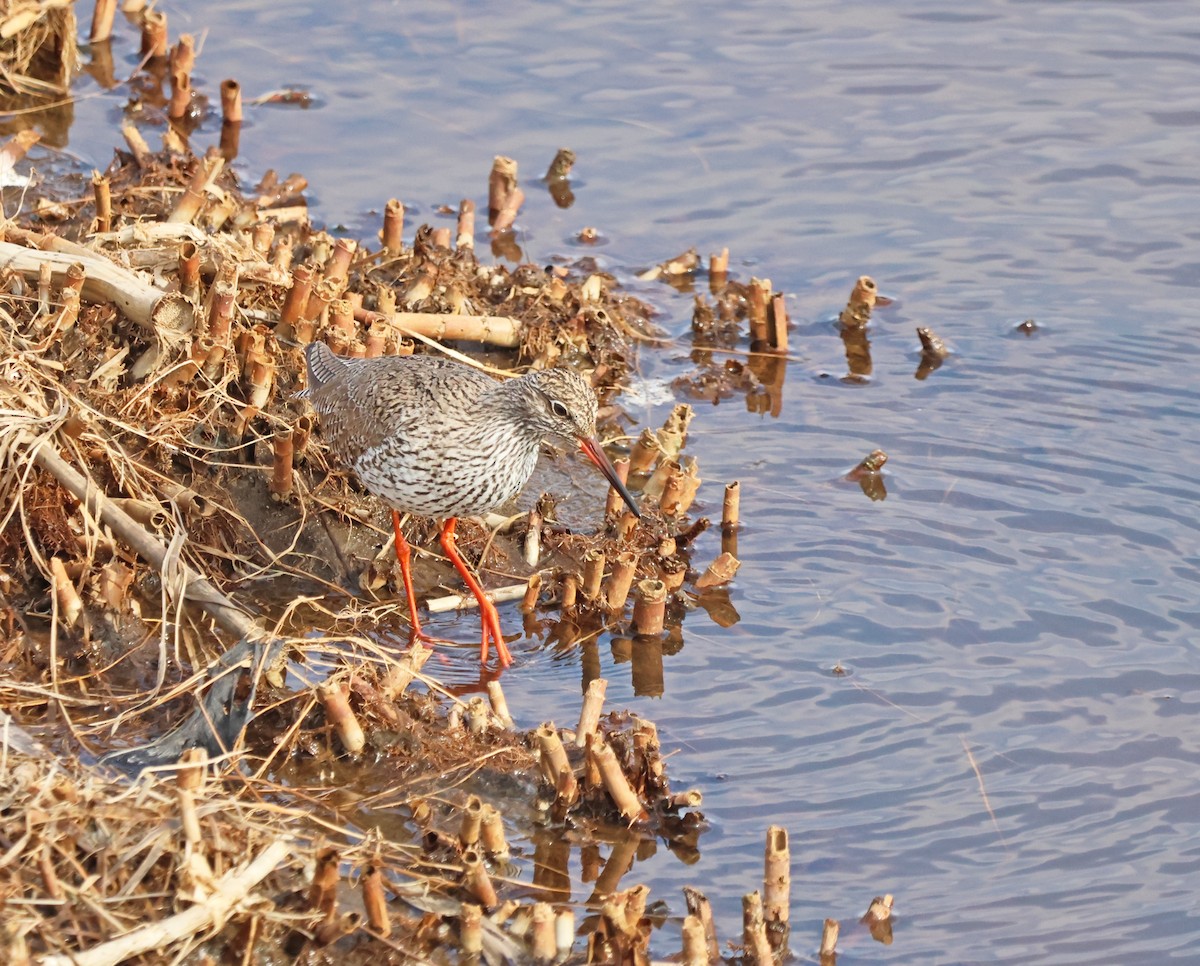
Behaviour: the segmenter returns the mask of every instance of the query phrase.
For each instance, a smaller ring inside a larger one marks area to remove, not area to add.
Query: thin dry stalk
[[[714,919],[710,902],[705,895],[696,889],[684,886],[683,890],[686,904],[689,914],[697,918],[703,927],[708,959],[714,961],[720,961],[720,949],[717,938]]]
[[[400,200],[393,198],[388,201],[385,206],[381,240],[385,253],[390,256],[396,256],[402,253],[403,247],[404,213],[404,206]]]
[[[585,554],[583,580],[581,590],[586,601],[593,602],[597,601],[600,595],[606,561],[605,553],[599,549],[590,549]]]
[[[564,771],[572,773],[568,756],[557,730],[551,723],[544,723],[536,729],[535,734],[540,754],[540,769],[547,782],[553,785],[558,781],[558,776]]]
[[[225,921],[235,907],[287,857],[292,845],[288,839],[281,839],[266,846],[258,856],[236,867],[215,882],[213,892],[202,901],[169,918],[147,925],[108,942],[66,955],[50,955],[41,960],[42,966],[113,966],[128,959],[163,948],[185,937],[194,936]]]
[[[121,126],[122,135],[133,156],[137,165],[141,169],[146,169],[153,164],[153,154],[143,136],[132,122],[126,122]]]
[[[363,904],[366,914],[368,927],[377,935],[385,938],[390,936],[392,929],[387,910],[385,887],[381,867],[374,862],[367,866],[362,877]]]
[[[476,207],[474,201],[464,198],[460,203],[457,225],[455,246],[459,251],[474,250],[474,238]]]
[[[99,44],[110,39],[118,0],[96,0],[94,8],[88,42],[92,44]]]
[[[763,895],[764,917],[769,927],[769,937],[773,948],[778,951],[787,948],[787,928],[790,912],[790,855],[787,830],[779,826],[770,826],[767,833],[764,857],[764,878]]]
[[[740,567],[740,562],[731,552],[723,551],[696,581],[694,586],[697,591],[702,591],[710,588],[724,585],[733,579]]]
[[[243,120],[243,110],[240,84],[235,79],[227,79],[220,82],[220,95],[223,123],[230,124],[240,124]]]
[[[156,9],[148,9],[143,12],[141,20],[142,32],[141,47],[140,51],[142,56],[151,59],[160,59],[168,56],[168,30],[166,14]]]
[[[318,686],[318,694],[324,707],[326,718],[333,727],[343,747],[352,754],[359,754],[365,746],[365,736],[362,728],[349,704],[348,694],[339,684],[328,682]]]
[[[64,562],[57,556],[52,556],[49,561],[54,590],[58,603],[59,615],[66,627],[73,627],[78,622],[83,610],[83,603],[73,583],[67,573]]]
[[[682,940],[683,944],[681,962],[687,966],[706,966],[710,962],[709,949],[703,923],[698,916],[688,914],[684,919],[682,929]]]
[[[501,684],[499,680],[492,680],[487,683],[487,693],[492,713],[503,728],[512,728],[514,724]]]
[[[92,186],[96,213],[93,231],[98,232],[109,232],[112,227],[112,215],[111,186],[108,178],[98,170],[94,170],[92,176]]]
[[[478,851],[472,848],[464,851],[462,855],[462,863],[464,871],[463,885],[472,898],[486,909],[494,908],[499,901],[493,884],[484,862]]]
[[[270,485],[270,491],[274,500],[281,502],[290,500],[293,490],[294,471],[293,467],[294,451],[293,447],[294,433],[293,428],[285,425],[276,430],[273,437],[273,464]]]
[[[854,329],[864,327],[869,321],[878,297],[878,290],[875,281],[869,276],[864,275],[858,279],[846,306],[839,316],[839,320],[844,327]]]
[[[459,930],[459,946],[461,954],[469,961],[474,961],[481,956],[483,949],[483,910],[481,906],[474,903],[464,902],[461,906],[458,918]]]
[[[200,161],[180,200],[173,211],[167,217],[167,222],[189,224],[193,222],[203,206],[209,189],[223,168],[226,160],[218,154],[212,152]]]
[[[464,849],[474,847],[479,843],[483,812],[483,803],[476,795],[470,795],[462,812],[458,839],[460,847]]]
[[[553,908],[547,902],[538,902],[533,906],[529,946],[532,959],[538,963],[550,963],[556,958],[558,950],[555,931],[555,920]]]
[[[649,471],[662,454],[662,448],[654,432],[647,428],[639,436],[633,447],[629,458],[631,473],[643,473]]]
[[[312,270],[307,266],[302,264],[295,267],[292,273],[292,284],[285,297],[280,312],[280,325],[294,326],[300,319],[308,303],[312,291],[313,279]]]
[[[662,633],[664,625],[667,589],[663,581],[656,579],[646,579],[638,582],[632,619],[634,633],[640,636],[654,636]]]
[[[607,607],[610,613],[618,614],[623,612],[637,569],[637,555],[632,551],[622,551],[616,558],[606,586],[605,595]]]
[[[823,925],[822,934],[820,943],[819,954],[823,959],[834,955],[840,931],[840,924],[837,919],[825,918]]]
[[[771,346],[774,351],[785,355],[788,351],[788,327],[789,319],[783,294],[778,294],[773,296],[771,303],[770,320]]]
[[[734,481],[727,484],[725,488],[722,511],[722,530],[729,531],[738,528],[740,524],[740,481]]]
[[[637,795],[621,768],[614,751],[602,737],[589,743],[589,752],[596,764],[603,784],[614,804],[626,822],[631,824],[636,821],[645,820],[648,816]]]
[[[495,226],[499,213],[508,206],[510,197],[517,188],[517,161],[504,156],[495,156],[488,183],[489,225]]]
[[[773,966],[774,956],[768,939],[761,896],[758,890],[743,896],[742,904],[743,912],[743,935],[742,942],[747,966]]]
[[[624,501],[620,494],[615,488],[610,486],[607,494],[605,510],[606,517],[616,515],[624,505]],[[630,459],[622,458],[612,462],[618,478],[623,484],[627,484],[630,470]]]
[[[594,678],[588,684],[582,704],[580,717],[576,731],[575,745],[580,748],[586,747],[588,736],[596,734],[603,708],[608,680],[601,678]]]
[[[480,844],[485,854],[495,862],[506,862],[511,854],[505,835],[502,815],[495,807],[489,804],[484,804],[482,813],[480,831]]]

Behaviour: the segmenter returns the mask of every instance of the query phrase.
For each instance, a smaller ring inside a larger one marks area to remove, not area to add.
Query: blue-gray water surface
[[[812,957],[825,916],[843,920],[843,963],[1088,963],[1200,962],[1200,744],[1193,705],[1200,705],[1197,490],[1200,447],[1200,8],[1188,2],[882,2],[413,4],[163,0],[172,27],[203,38],[194,83],[214,97],[221,78],[238,78],[248,99],[294,84],[315,95],[310,109],[250,105],[237,168],[251,182],[269,167],[307,175],[315,218],[366,239],[392,195],[410,205],[409,229],[464,196],[483,202],[493,154],[516,157],[529,196],[517,225],[529,261],[589,254],[657,308],[674,345],[643,350],[632,416],[657,427],[672,404],[661,388],[691,372],[691,295],[635,279],[636,270],[697,245],[703,256],[728,245],[735,278],[770,277],[796,321],[778,416],[752,414],[739,395],[698,409],[688,448],[706,481],[697,511],[719,516],[723,483],[742,481],[741,569],[730,598],[741,620],[724,629],[697,608],[685,617],[682,650],[667,657],[662,697],[635,694],[629,667],[602,650],[611,706],[633,708],[659,724],[675,785],[700,787],[710,825],[690,866],[663,849],[626,875],[681,912],[681,885],[696,885],[713,901],[722,940],[740,937],[740,896],[761,886],[764,831],[773,822],[789,829],[794,868],[792,948]],[[579,663],[524,641],[503,684],[521,725],[578,713]],[[871,379],[852,381],[834,319],[860,273],[897,301],[874,315]],[[110,156],[123,90],[78,104],[70,149],[102,168]],[[577,152],[574,207],[559,210],[536,182],[560,145]],[[896,895],[895,943],[880,946],[853,922],[877,893]],[[871,500],[843,475],[875,447],[887,451],[886,500]],[[954,350],[943,367],[918,381],[916,325],[932,327]],[[607,244],[589,249],[573,240],[582,226],[597,226]],[[117,47],[131,71],[137,46],[123,26]],[[706,534],[695,551],[701,564],[719,552],[719,538]],[[667,926],[655,949],[678,949],[677,925]],[[212,119],[193,138],[200,148],[218,137]]]

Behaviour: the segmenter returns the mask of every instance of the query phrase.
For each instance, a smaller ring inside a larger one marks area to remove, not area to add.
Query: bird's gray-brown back
[[[342,359],[320,343],[306,347],[310,387],[304,392],[321,418],[322,431],[334,455],[353,469],[367,488],[400,510],[433,517],[476,515],[499,507],[517,493],[533,471],[542,439],[549,435],[572,440],[594,433],[596,398],[583,378],[571,370],[548,370],[500,383],[468,366],[436,356]]]

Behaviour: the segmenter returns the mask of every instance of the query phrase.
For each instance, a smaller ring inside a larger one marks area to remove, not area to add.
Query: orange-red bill
[[[595,439],[580,439],[580,447],[582,451],[588,458],[601,472],[612,486],[620,495],[635,517],[640,517],[640,512],[631,493],[620,479],[614,467],[601,447]]]

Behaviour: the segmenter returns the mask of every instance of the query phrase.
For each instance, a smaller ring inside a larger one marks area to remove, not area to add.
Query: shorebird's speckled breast
[[[516,495],[534,471],[542,438],[548,435],[594,431],[596,403],[590,388],[578,374],[567,370],[540,372],[501,384],[470,367],[440,357],[422,356],[354,360],[338,358],[322,345],[310,348],[310,385],[306,393],[320,417],[322,431],[334,455],[354,470],[366,487],[400,511],[438,518],[478,515],[496,509]],[[553,401],[538,385],[552,385],[556,396],[566,395],[573,419],[564,425],[556,425],[550,410]]]

